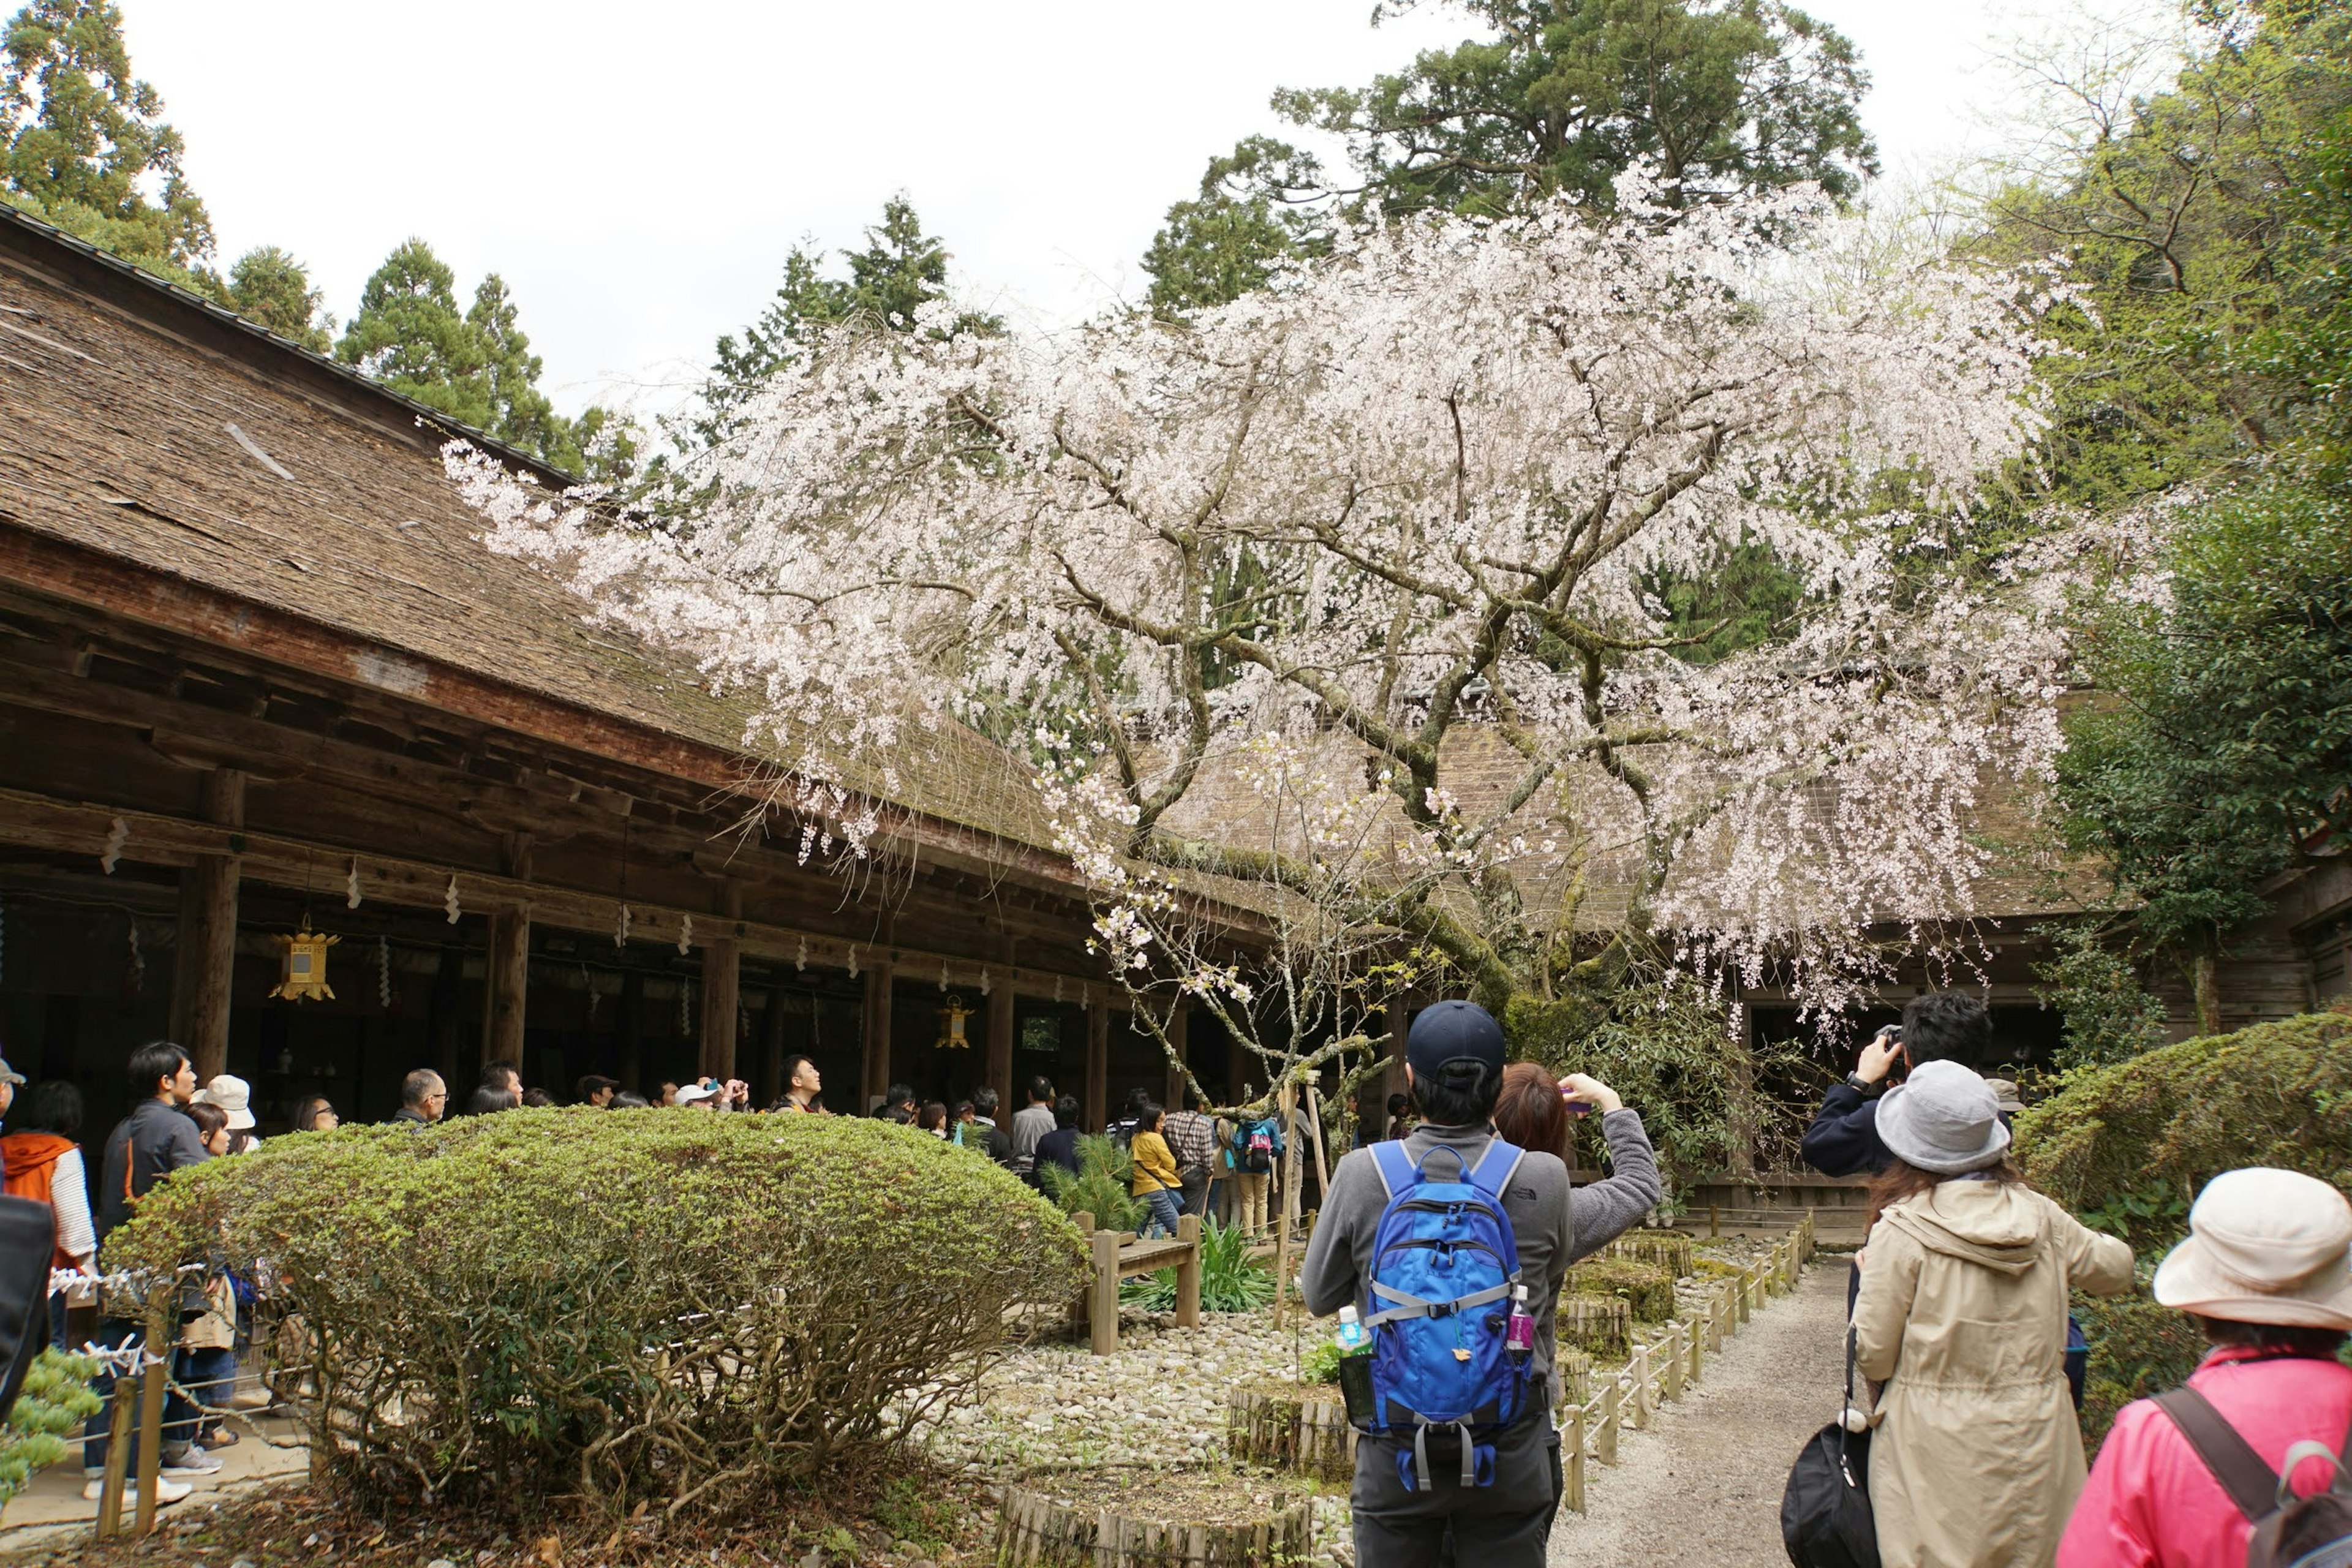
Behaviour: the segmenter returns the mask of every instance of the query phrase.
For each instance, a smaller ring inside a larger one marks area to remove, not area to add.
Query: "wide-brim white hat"
[[[222,1074],[215,1077],[191,1097],[193,1102],[214,1104],[225,1112],[227,1125],[232,1130],[249,1130],[257,1124],[250,1110],[250,1088],[247,1081],[233,1075]]]
[[[1939,1175],[1958,1175],[1990,1167],[2002,1160],[2011,1142],[2009,1129],[2000,1120],[1997,1095],[1982,1077],[1957,1062],[1935,1059],[1914,1068],[1906,1082],[1887,1090],[1878,1101],[1874,1121],[1878,1138],[1892,1153],[1916,1168]]]
[[[2285,1170],[2256,1167],[2226,1172],[2207,1183],[2189,1212],[2190,1235],[2168,1254],[2156,1272],[2152,1291],[2158,1303],[2200,1316],[2238,1321],[2352,1331],[2352,1206],[2336,1188],[2315,1178]]]

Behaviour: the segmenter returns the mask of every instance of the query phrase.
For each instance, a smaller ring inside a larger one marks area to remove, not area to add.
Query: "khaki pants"
[[[1254,1237],[1263,1237],[1267,1231],[1267,1198],[1270,1173],[1234,1172],[1230,1176],[1234,1195],[1235,1223],[1248,1235]]]

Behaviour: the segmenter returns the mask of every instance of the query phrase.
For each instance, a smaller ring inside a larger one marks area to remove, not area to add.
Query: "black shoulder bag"
[[[1855,1331],[1848,1325],[1843,1405],[1839,1420],[1820,1429],[1801,1450],[1790,1473],[1780,1510],[1783,1542],[1793,1568],[1879,1568],[1880,1559],[1866,1481],[1870,1431],[1850,1432],[1845,1426],[1845,1411],[1852,1410],[1857,1343]]]

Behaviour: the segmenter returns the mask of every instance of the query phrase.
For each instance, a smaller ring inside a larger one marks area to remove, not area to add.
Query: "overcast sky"
[[[1274,87],[1352,84],[1470,32],[1461,15],[1437,7],[1372,29],[1370,0],[1200,0],[1147,6],[1120,0],[900,0],[890,7],[785,0],[478,0],[467,6],[421,6],[380,0],[122,0],[131,56],[186,141],[189,177],[213,213],[224,261],[254,244],[281,244],[307,262],[340,319],[386,251],[411,234],[427,238],[469,289],[486,269],[506,276],[561,406],[687,384],[716,338],[758,313],[787,249],[805,234],[834,248],[856,243],[887,195],[903,188],[951,249],[961,289],[998,310],[1065,321],[1144,287],[1138,261],[1169,203],[1190,193],[1207,157],[1253,131],[1277,129],[1265,100]],[[1894,172],[1934,163],[1975,133],[1969,110],[2000,89],[1990,46],[2016,28],[2021,0],[1811,0],[1808,8],[1854,38],[1874,82],[1864,112]]]

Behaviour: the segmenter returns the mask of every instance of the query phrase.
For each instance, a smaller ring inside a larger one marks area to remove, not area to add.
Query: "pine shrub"
[[[33,1474],[68,1457],[67,1435],[101,1405],[89,1385],[95,1365],[85,1358],[71,1356],[53,1348],[43,1351],[29,1366],[16,1403],[0,1430],[0,1509],[24,1488]]]
[[[356,1127],[272,1140],[257,1152],[180,1173],[143,1200],[137,1219],[108,1241],[107,1266],[163,1268],[208,1254],[266,1274],[307,1344],[312,1461],[357,1496],[500,1502],[572,1496],[619,1515],[640,1506],[727,1512],[903,1437],[924,1415],[968,1390],[1003,1342],[1007,1312],[1028,1306],[1065,1307],[1080,1286],[1083,1243],[1063,1217],[1007,1173],[916,1131],[869,1120],[575,1109],[509,1111],[433,1127]]]

